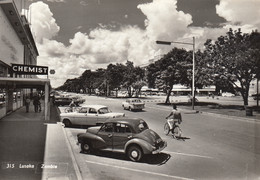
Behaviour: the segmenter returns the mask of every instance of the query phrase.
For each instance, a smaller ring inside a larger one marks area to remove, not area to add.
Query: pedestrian
[[[30,99],[27,95],[25,99],[26,113],[30,112],[29,111],[30,101]]]
[[[39,104],[39,100],[38,96],[34,96],[33,103],[35,112],[38,112]]]
[[[41,111],[41,103],[39,99],[38,104],[38,109],[40,113]]]

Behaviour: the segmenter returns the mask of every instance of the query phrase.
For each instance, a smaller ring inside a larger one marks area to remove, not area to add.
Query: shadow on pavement
[[[154,165],[160,165],[164,164],[169,160],[171,156],[168,154],[164,153],[160,152],[162,153],[151,155],[144,155],[140,162],[135,162],[138,163],[144,163]],[[89,154],[85,153],[81,151],[80,153],[90,156],[96,156],[108,158],[116,159],[120,160],[131,161],[131,160],[127,158],[125,154],[112,152],[100,151],[96,151]]]

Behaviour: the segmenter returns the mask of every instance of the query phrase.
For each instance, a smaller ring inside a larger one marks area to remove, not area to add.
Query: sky
[[[127,60],[134,62],[135,67],[146,64],[152,59],[167,53],[174,47],[183,48],[191,50],[193,46],[187,45],[177,44],[169,46],[155,44],[155,40],[186,42],[192,42],[192,37],[195,37],[195,48],[203,50],[203,45],[208,38],[213,40],[222,35],[226,34],[231,27],[234,31],[240,28],[244,34],[260,28],[260,6],[260,0],[46,0],[42,1],[32,0],[26,0],[27,8],[24,9],[24,14],[28,16],[39,53],[37,60],[37,64],[41,66],[47,66],[51,69],[55,69],[55,74],[49,74],[51,85],[55,88],[64,84],[67,79],[71,79],[79,77],[86,70],[95,70],[99,68],[106,68],[109,63],[113,64],[120,63],[125,64]]]

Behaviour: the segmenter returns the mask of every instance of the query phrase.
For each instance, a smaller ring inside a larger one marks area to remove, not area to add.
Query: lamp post
[[[193,64],[192,73],[193,71],[192,76],[192,109],[194,110],[195,93],[195,37],[193,37],[193,41],[192,43],[178,42],[174,41],[176,42],[172,41],[156,41],[157,44],[167,45],[171,45],[172,43],[179,44],[183,44],[192,45],[193,47]]]

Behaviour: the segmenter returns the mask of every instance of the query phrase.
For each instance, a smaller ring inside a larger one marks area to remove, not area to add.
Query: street
[[[122,154],[108,153],[100,152],[93,154],[86,154],[80,153],[80,146],[76,145],[77,139],[76,135],[81,132],[85,132],[85,129],[79,128],[64,128],[68,138],[78,165],[84,179],[142,179],[238,179],[258,179],[260,176],[260,126],[259,122],[251,121],[245,121],[241,119],[216,116],[210,114],[182,112],[183,122],[181,125],[183,137],[180,141],[169,136],[164,135],[163,128],[165,118],[170,112],[172,107],[160,106],[152,102],[147,102],[144,110],[140,112],[135,112],[124,110],[121,105],[123,99],[113,99],[101,97],[89,96],[85,96],[86,100],[85,104],[99,104],[106,105],[114,112],[123,112],[129,117],[138,117],[143,119],[148,123],[149,127],[159,134],[163,139],[167,141],[168,145],[160,154],[145,156],[143,160],[137,163],[129,160]]]

